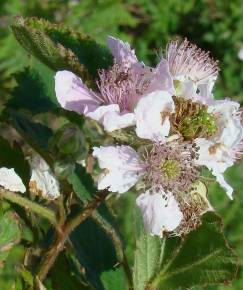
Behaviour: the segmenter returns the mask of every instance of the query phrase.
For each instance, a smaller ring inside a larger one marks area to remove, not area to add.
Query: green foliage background
[[[243,2],[239,0],[226,1],[222,0],[156,0],[152,1],[142,0],[84,0],[80,1],[50,0],[1,0],[0,5],[0,106],[9,99],[10,90],[15,86],[19,78],[12,75],[23,69],[27,65],[35,65],[15,39],[9,26],[16,15],[41,17],[50,21],[69,25],[75,30],[89,34],[99,42],[105,44],[107,34],[129,41],[136,50],[137,56],[146,63],[152,64],[156,62],[166,43],[171,37],[186,37],[203,49],[210,50],[214,58],[218,59],[221,71],[216,86],[215,95],[221,98],[230,97],[243,103],[243,62],[238,57],[238,51],[243,45]],[[241,164],[228,170],[226,177],[235,189],[235,200],[230,202],[223,191],[216,185],[212,185],[209,189],[209,196],[216,210],[223,216],[226,236],[235,248],[240,258],[240,264],[243,264],[243,194],[242,190],[243,170],[243,165]],[[15,248],[8,257],[7,267],[0,271],[0,289],[10,289],[11,281],[15,273],[12,266],[21,256],[21,246]],[[133,196],[124,195],[119,202],[115,202],[117,215],[120,219],[123,234],[126,239],[131,239],[132,225],[121,217],[125,210],[130,215]],[[231,286],[224,286],[214,287],[208,289],[226,289],[239,290],[243,289],[243,275],[240,270],[238,280]],[[128,258],[131,259],[132,248],[127,247]],[[64,258],[60,257],[60,265],[65,264]],[[44,110],[43,104],[38,104]],[[129,245],[134,244],[131,240]],[[23,92],[23,97],[27,97]]]

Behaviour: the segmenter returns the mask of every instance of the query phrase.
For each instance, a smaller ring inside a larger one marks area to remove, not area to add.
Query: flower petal
[[[226,193],[230,199],[233,199],[232,193],[233,195],[233,189],[225,180],[223,174],[220,173],[216,171],[214,171],[211,173],[215,176],[217,181],[224,190],[225,188]]]
[[[35,194],[40,195],[44,198],[49,199],[55,199],[60,196],[60,186],[58,181],[52,172],[48,164],[39,155],[35,155],[30,162],[31,168],[31,177],[29,185],[30,185],[30,191],[31,191]]]
[[[140,207],[142,214],[145,226],[148,232],[152,235],[157,235],[163,238],[163,233],[166,231],[172,231],[178,227],[183,218],[183,214],[180,210],[177,202],[171,193],[165,193],[161,187],[158,192],[154,189],[147,190],[147,191],[139,196],[136,201],[136,204]]]
[[[114,57],[118,63],[121,63],[130,65],[138,62],[137,58],[135,54],[135,51],[131,49],[131,48],[129,44],[130,43],[124,42],[111,36],[108,36],[107,40],[108,46],[110,49]]]
[[[15,192],[19,192],[23,193],[27,190],[26,189],[21,179],[15,172],[13,168],[10,169],[3,167],[1,168],[0,169],[0,186],[1,186],[8,190]]]
[[[109,132],[130,126],[135,125],[135,117],[133,113],[120,113],[120,110],[119,105],[115,104],[110,104],[112,105],[102,106],[98,107],[94,112],[91,112],[85,115],[97,121],[103,125],[105,130]]]
[[[149,139],[155,141],[164,141],[168,135],[170,130],[170,123],[169,118],[170,114],[174,112],[174,108],[175,108],[173,100],[171,94],[165,91],[155,91],[142,98],[138,103],[135,109],[136,125],[136,131],[137,135],[141,138]]]
[[[160,62],[154,70],[153,73],[152,77],[148,90],[148,92],[152,92],[158,90],[162,90],[167,91],[173,95],[175,95],[175,89],[173,84],[173,80],[169,71],[169,66],[168,62],[164,59],[163,60],[162,58]]]
[[[243,135],[243,129],[241,124],[241,120],[240,118],[236,116],[236,111],[237,112],[240,106],[239,103],[227,100],[223,100],[219,101],[214,101],[208,108],[209,113],[214,113],[217,117],[217,124],[219,128],[219,134],[214,138],[215,142],[221,143],[230,148],[232,148],[240,142]]]
[[[227,168],[233,165],[233,159],[228,150],[227,152],[227,148],[220,144],[217,144],[209,140],[207,140],[203,138],[199,138],[195,140],[195,142],[199,148],[199,152],[198,150],[199,158],[195,162],[199,165],[206,166],[208,169],[223,173]]]
[[[109,188],[109,191],[121,193],[125,192],[135,185],[139,178],[144,174],[145,166],[134,149],[128,146],[110,146],[106,147],[94,147],[93,156],[97,158],[100,168],[107,170],[100,176],[98,183],[98,189],[102,189]]]
[[[88,89],[86,85],[82,81],[81,79],[71,72],[63,70],[65,71],[58,71],[55,76],[55,90],[58,101],[62,107],[68,110],[76,112],[82,114],[85,112],[93,111],[99,105],[100,101],[98,97],[95,93]]]
[[[228,196],[232,199],[232,195],[233,191],[232,187],[228,185],[224,179],[223,174],[222,174],[228,167],[232,166],[234,161],[232,155],[223,145],[215,144],[214,142],[207,140],[203,138],[198,138],[197,140],[196,138],[196,143],[199,147],[200,148],[198,152],[199,154],[199,159],[195,161],[199,165],[205,166],[210,170],[211,170],[213,175],[215,176],[218,183],[225,189]]]

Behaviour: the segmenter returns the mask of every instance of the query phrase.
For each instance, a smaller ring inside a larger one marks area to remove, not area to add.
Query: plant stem
[[[90,216],[91,216],[93,212],[101,203],[107,196],[110,193],[106,190],[99,192],[92,201],[90,201],[80,214],[75,217],[64,225],[63,224],[62,231],[57,231],[57,236],[55,241],[44,257],[40,266],[39,272],[37,275],[40,281],[46,280],[45,279],[49,271],[55,262],[56,259],[61,251],[63,250],[68,237],[73,230],[83,222]]]
[[[57,220],[56,215],[53,211],[28,199],[24,197],[20,196],[21,195],[4,189],[0,189],[0,197],[1,197],[9,201],[19,205],[29,210],[38,214],[47,219],[54,225],[58,224],[57,223]]]

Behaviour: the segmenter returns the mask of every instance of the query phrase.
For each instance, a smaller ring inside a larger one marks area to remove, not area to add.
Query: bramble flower
[[[100,70],[97,82],[98,90],[95,92],[88,88],[79,77],[68,71],[60,71],[56,73],[55,80],[55,87],[57,98],[63,108],[85,115],[101,123],[107,132],[130,126],[135,125],[134,109],[139,100],[143,97],[155,91],[164,91],[168,92],[172,95],[174,92],[173,82],[169,73],[168,63],[163,59],[155,69],[146,66],[141,62],[138,61],[134,51],[130,47],[128,43],[125,43],[112,37],[108,37],[108,45],[114,57],[114,62],[113,66],[106,70]]]
[[[100,122],[108,132],[129,127],[136,132],[135,136],[138,140],[136,150],[130,146],[124,145],[94,148],[93,156],[97,158],[100,168],[103,170],[98,179],[98,189],[107,189],[112,192],[124,193],[137,184],[144,189],[135,202],[141,210],[145,226],[150,233],[161,237],[165,234],[174,235],[186,234],[201,224],[201,215],[209,210],[213,210],[206,196],[206,186],[200,181],[202,166],[207,167],[212,173],[231,199],[233,190],[224,179],[223,174],[228,167],[232,166],[236,159],[241,155],[243,130],[241,122],[241,114],[238,103],[227,100],[217,101],[213,99],[212,89],[217,78],[219,69],[216,61],[209,56],[209,52],[205,52],[187,40],[181,41],[172,41],[168,43],[165,56],[155,68],[149,67],[138,61],[134,51],[128,44],[109,36],[108,45],[114,57],[114,63],[109,69],[98,71],[97,92],[87,88],[80,78],[67,71],[58,72],[55,77],[56,85],[56,93],[58,100],[63,107],[77,112]]]
[[[8,190],[15,192],[19,192],[23,193],[27,190],[26,189],[20,177],[18,176],[13,168],[10,169],[3,167],[1,168],[0,169],[0,186]]]
[[[176,89],[176,95],[182,97],[204,101],[212,99],[211,93],[219,71],[218,66],[218,62],[213,59],[209,56],[209,52],[206,52],[199,48],[194,44],[190,43],[187,39],[182,40],[184,41],[174,40],[170,41],[167,45],[165,58],[168,63],[171,76],[173,78]]]
[[[183,42],[176,41],[172,41],[167,45],[166,58],[171,76],[173,78],[176,89],[176,93],[172,98],[174,103],[173,108],[166,116],[167,132],[163,135],[161,123],[161,118],[155,118],[159,109],[155,107],[152,109],[148,103],[148,111],[154,112],[142,123],[137,116],[137,135],[142,138],[147,138],[151,139],[151,128],[158,128],[156,136],[158,140],[163,140],[172,134],[177,134],[186,141],[194,141],[199,147],[199,158],[196,164],[206,166],[216,178],[219,183],[226,191],[226,192],[231,199],[233,190],[224,180],[223,173],[228,167],[232,166],[236,159],[241,155],[242,147],[243,129],[241,123],[241,113],[238,103],[228,100],[223,100],[219,101],[213,100],[212,91],[213,86],[218,74],[218,70],[217,62],[210,58],[208,53],[205,52],[185,39]],[[141,134],[140,131],[145,131],[147,134]],[[164,116],[166,111],[165,109],[161,115]]]
[[[223,176],[224,171],[229,167],[233,165],[236,160],[241,157],[243,146],[242,139],[243,141],[243,128],[241,122],[241,112],[239,109],[239,103],[227,100],[222,101],[215,101],[212,105],[208,107],[208,111],[214,114],[216,119],[217,128],[217,132],[210,138],[199,138],[195,140],[200,149],[198,153],[199,153],[199,158],[197,161],[198,164],[203,165],[210,169],[218,182],[225,189],[228,196],[232,198],[233,189],[228,185]]]
[[[162,236],[164,232],[174,231],[183,219],[183,214],[180,210],[180,205],[177,200],[177,196],[183,193],[189,192],[193,183],[198,179],[199,171],[199,166],[193,161],[198,158],[196,144],[187,143],[179,144],[178,141],[173,141],[167,144],[163,143],[159,143],[151,144],[152,148],[145,148],[143,153],[138,154],[134,149],[129,146],[111,146],[94,148],[93,156],[97,158],[100,166],[104,170],[101,174],[98,181],[98,189],[108,188],[112,192],[124,193],[143,179],[145,193],[141,194],[137,199],[137,205],[141,208],[145,223],[147,228],[151,234]]]
[[[58,181],[52,172],[49,166],[44,159],[43,159],[38,155],[34,155],[30,161],[31,171],[31,176],[29,184],[30,191],[34,194],[41,196],[43,198],[52,200],[58,198],[60,195],[60,186]]]

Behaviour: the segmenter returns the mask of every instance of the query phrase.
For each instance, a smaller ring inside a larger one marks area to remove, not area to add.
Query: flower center
[[[216,119],[215,115],[207,112],[207,106],[179,97],[173,97],[175,103],[176,109],[175,113],[173,114],[172,121],[174,129],[180,133],[184,138],[186,140],[192,140],[199,137],[203,138],[207,138],[211,137],[217,133],[217,129]]]
[[[167,178],[168,179],[176,179],[180,174],[181,170],[179,162],[176,160],[164,160],[166,161],[162,161],[160,166],[163,176]]]

